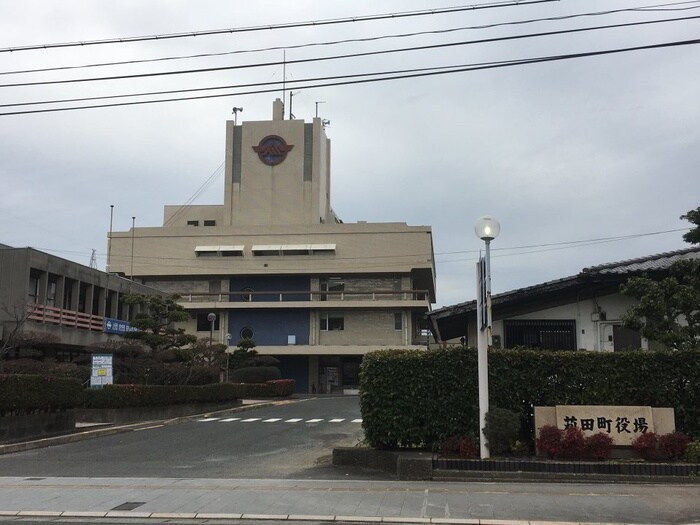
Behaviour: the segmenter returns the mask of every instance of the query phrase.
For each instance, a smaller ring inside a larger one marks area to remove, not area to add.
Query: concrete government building
[[[210,325],[206,315],[215,312],[214,335],[217,342],[228,343],[232,351],[240,339],[253,338],[258,354],[277,356],[284,377],[296,379],[298,392],[345,392],[357,389],[361,355],[382,348],[419,348],[425,344],[426,315],[435,299],[435,272],[431,227],[393,223],[344,223],[335,216],[330,204],[331,176],[330,144],[320,117],[309,123],[296,119],[284,120],[282,101],[273,102],[273,120],[226,124],[224,205],[165,206],[163,227],[138,227],[128,232],[111,233],[107,268],[166,292],[180,294],[182,304],[193,315],[186,329],[200,337],[209,337]]]

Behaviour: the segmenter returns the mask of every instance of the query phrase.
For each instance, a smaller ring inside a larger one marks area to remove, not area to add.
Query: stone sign
[[[554,425],[561,429],[572,427],[581,429],[586,437],[600,432],[608,434],[613,440],[615,446],[630,446],[633,440],[642,434],[649,432],[664,434],[675,431],[674,412],[672,408],[654,408],[647,406],[595,406],[559,405],[555,407],[535,407],[535,425],[539,436],[539,429],[545,425]]]

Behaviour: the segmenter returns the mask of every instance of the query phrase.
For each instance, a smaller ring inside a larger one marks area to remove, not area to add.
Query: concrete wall
[[[342,315],[344,319],[344,330],[334,330],[324,331],[318,330],[318,344],[323,345],[374,345],[387,346],[409,344],[405,342],[404,330],[394,330],[394,311],[377,311],[373,310],[355,311],[351,310],[342,312],[333,312],[333,315]],[[321,312],[316,314],[320,316]]]

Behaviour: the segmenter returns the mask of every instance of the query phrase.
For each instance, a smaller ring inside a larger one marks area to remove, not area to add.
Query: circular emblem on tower
[[[288,152],[295,146],[291,145],[288,145],[282,137],[275,135],[268,135],[261,140],[258,146],[253,146],[253,150],[257,153],[260,160],[265,164],[269,166],[274,166],[282,163],[285,159]]]

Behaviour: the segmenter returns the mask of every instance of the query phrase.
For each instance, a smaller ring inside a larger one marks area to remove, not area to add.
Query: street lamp
[[[497,237],[500,232],[500,225],[498,221],[489,216],[484,216],[476,221],[475,228],[476,235],[485,242],[485,257],[481,258],[477,264],[477,320],[478,336],[477,340],[478,360],[479,408],[480,440],[480,456],[483,460],[489,457],[489,451],[484,433],[486,422],[486,415],[489,410],[488,377],[488,348],[491,344],[491,326],[492,322],[491,305],[490,247],[490,242]]]
[[[214,324],[216,320],[217,317],[215,313],[210,313],[207,315],[207,319],[210,323],[210,332],[209,345],[211,348],[213,339]]]

